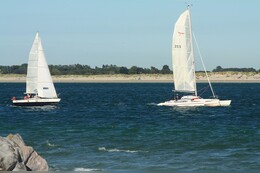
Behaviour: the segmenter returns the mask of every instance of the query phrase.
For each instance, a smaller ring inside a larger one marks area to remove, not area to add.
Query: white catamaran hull
[[[231,100],[227,100],[211,99],[206,99],[190,96],[185,96],[178,100],[172,100],[157,104],[159,106],[183,106],[187,107],[204,106],[214,107],[219,106],[229,106],[231,104]]]
[[[59,102],[60,102],[61,99],[59,98],[28,98],[30,99],[17,100],[13,100],[13,104],[17,106],[36,106],[51,105],[55,104]]]

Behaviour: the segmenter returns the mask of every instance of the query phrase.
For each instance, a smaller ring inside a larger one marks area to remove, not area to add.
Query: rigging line
[[[200,92],[206,90],[210,87],[209,86],[208,84],[207,86],[202,88],[199,90],[197,91]]]
[[[209,85],[207,85],[206,87],[203,88],[199,92],[202,91],[200,94],[201,97],[208,89],[209,88]],[[202,91],[203,90],[203,91]]]
[[[215,95],[210,81],[205,67],[202,57],[198,44],[194,33],[193,34],[194,40],[197,48],[198,50],[199,55],[204,69],[206,75],[210,88],[213,95],[213,98],[215,98]]]

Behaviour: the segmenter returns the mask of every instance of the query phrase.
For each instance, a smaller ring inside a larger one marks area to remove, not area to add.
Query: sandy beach
[[[129,75],[115,74],[113,75],[66,75],[52,76],[54,82],[57,83],[113,83],[144,83],[148,82],[153,83],[169,83],[173,82],[173,75],[169,74],[151,74]],[[220,72],[218,73],[209,73],[210,81],[220,83],[237,83],[235,82],[242,83],[260,83],[260,73],[253,73],[231,72]],[[23,75],[19,75],[11,74],[5,75],[1,74],[0,77],[0,82],[4,83],[5,82],[25,82],[27,76]],[[204,73],[196,73],[197,82],[208,82]]]

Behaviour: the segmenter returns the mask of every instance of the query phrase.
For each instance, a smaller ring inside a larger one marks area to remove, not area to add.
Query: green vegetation
[[[161,70],[156,68],[157,67],[144,68],[136,66],[132,66],[131,68],[123,67],[119,67],[115,65],[103,65],[102,67],[98,67],[92,68],[88,65],[75,64],[73,65],[49,65],[49,68],[52,75],[91,75],[112,74],[172,74],[172,71],[170,70],[168,65],[164,65]],[[26,74],[27,70],[27,64],[21,64],[23,65],[4,66],[0,66],[0,74]],[[260,68],[259,70],[257,70],[253,68],[222,68],[221,66],[217,66],[216,68],[211,71],[214,72],[260,72]],[[196,71],[199,72],[201,71]]]
[[[222,68],[221,66],[217,66],[212,72],[257,72],[257,71],[256,69],[252,68]],[[260,68],[258,71],[258,72],[260,72]]]
[[[87,65],[76,64],[72,65],[49,65],[49,68],[52,75],[89,75],[110,74],[170,74],[173,72],[169,69],[169,65],[164,65],[161,70],[157,69],[156,67],[146,68],[139,67],[135,66],[130,67],[132,68],[123,67],[119,67],[115,65],[103,65],[102,67],[98,67],[92,68]],[[26,74],[27,70],[27,64],[21,64],[23,65],[4,66],[0,66],[0,74]]]

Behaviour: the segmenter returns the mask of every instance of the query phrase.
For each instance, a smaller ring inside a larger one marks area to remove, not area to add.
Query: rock
[[[15,166],[17,162],[18,158],[17,153],[14,147],[14,143],[6,138],[0,137],[0,170],[3,171],[8,171],[14,169]]]
[[[46,170],[46,171],[48,170],[48,166],[45,160],[41,157],[35,152],[34,151],[28,159],[28,163],[27,161],[26,166],[32,170],[32,171],[36,171],[40,170],[42,171]]]
[[[15,168],[11,171],[28,171],[28,170],[25,165],[24,163],[18,163],[20,162],[16,163]]]
[[[26,146],[22,138],[19,134],[17,134],[13,135],[11,134],[6,137],[0,137],[0,171],[48,171],[48,165],[45,159],[42,158],[32,147],[28,146]]]

